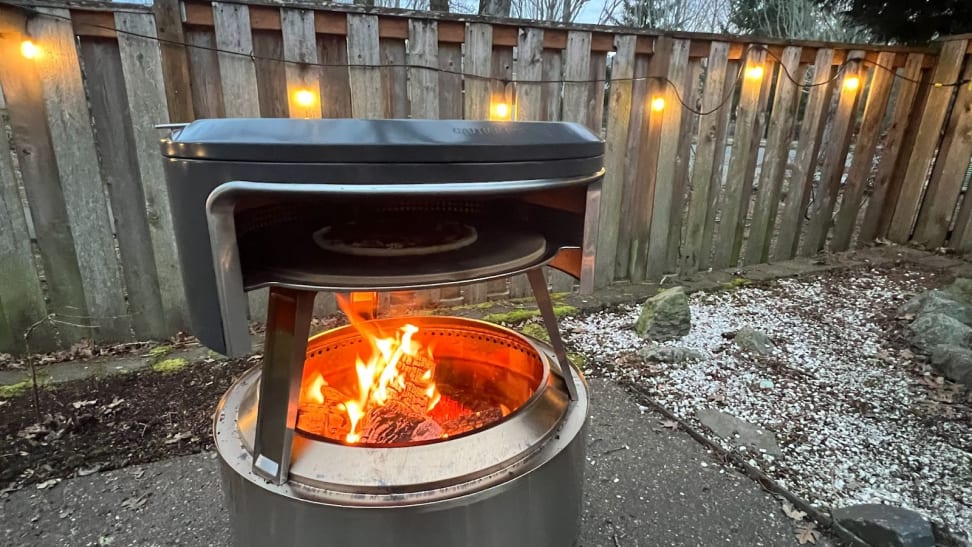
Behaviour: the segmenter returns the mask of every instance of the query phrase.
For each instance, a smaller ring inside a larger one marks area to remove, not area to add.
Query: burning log
[[[326,385],[319,388],[324,401],[320,403],[313,401],[301,401],[298,410],[297,428],[314,434],[329,438],[343,439],[350,430],[350,422],[343,401],[346,397],[336,389]]]
[[[447,435],[454,436],[472,430],[481,428],[489,425],[502,419],[504,415],[502,410],[496,406],[479,412],[474,413],[454,419],[442,424],[442,428]]]
[[[390,402],[389,404],[372,408],[364,419],[364,426],[362,430],[361,442],[379,444],[391,444],[440,439],[444,430],[438,424],[421,413],[412,412],[411,408],[398,402]]]

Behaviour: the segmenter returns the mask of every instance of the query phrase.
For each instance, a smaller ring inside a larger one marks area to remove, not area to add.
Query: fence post
[[[153,7],[158,37],[162,41],[161,46],[162,64],[170,122],[188,122],[194,120],[194,114],[187,52],[184,45],[185,39],[182,23],[180,0],[156,0]]]

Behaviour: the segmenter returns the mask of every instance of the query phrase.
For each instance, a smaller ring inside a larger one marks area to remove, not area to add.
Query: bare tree
[[[588,4],[591,0],[517,0],[512,7],[513,17],[536,20],[557,21],[571,23],[575,21],[583,7]]]
[[[778,38],[844,41],[862,41],[868,38],[867,32],[862,28],[852,24],[840,15],[822,8],[815,0],[732,0],[732,13],[730,19],[731,26],[743,32]]]
[[[715,32],[723,30],[728,20],[729,10],[729,0],[605,0],[599,19],[600,24],[618,25],[639,28],[647,28],[669,30],[701,31]]]

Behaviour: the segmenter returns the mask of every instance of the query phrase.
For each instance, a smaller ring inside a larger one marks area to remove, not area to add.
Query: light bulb
[[[22,56],[26,58],[31,60],[35,59],[40,56],[41,50],[33,41],[29,39],[25,39],[21,44],[20,49]]]
[[[857,90],[860,86],[860,78],[856,76],[850,76],[845,79],[843,84],[845,89],[850,90],[848,91],[853,91]]]
[[[317,99],[315,94],[311,91],[305,89],[301,89],[296,91],[294,95],[294,99],[297,104],[302,107],[309,107],[315,104]]]
[[[510,113],[510,108],[508,104],[504,102],[500,102],[492,104],[492,111],[494,119],[503,120],[509,119]]]
[[[764,74],[764,68],[760,65],[754,65],[747,68],[745,74],[748,79],[758,80],[762,78]]]
[[[661,97],[654,97],[651,102],[651,109],[656,112],[660,112],[664,110],[665,106],[665,99]]]

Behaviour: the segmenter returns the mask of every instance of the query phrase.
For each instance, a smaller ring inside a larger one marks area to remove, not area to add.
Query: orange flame
[[[370,354],[364,358],[360,355],[356,358],[355,369],[358,383],[357,395],[338,405],[347,415],[351,427],[344,440],[349,443],[358,443],[361,439],[362,421],[375,406],[384,406],[393,401],[401,401],[415,405],[414,396],[405,401],[411,394],[420,393],[427,401],[421,411],[428,412],[436,406],[441,397],[437,389],[432,368],[434,361],[431,347],[425,347],[413,339],[419,328],[411,324],[405,324],[392,334],[384,334],[374,324],[353,313],[349,300],[338,296],[338,302],[351,324],[370,346]],[[324,389],[328,384],[319,372],[315,372],[309,379],[302,394],[304,400],[320,404],[325,402]],[[422,368],[420,374],[415,372],[415,366]]]

